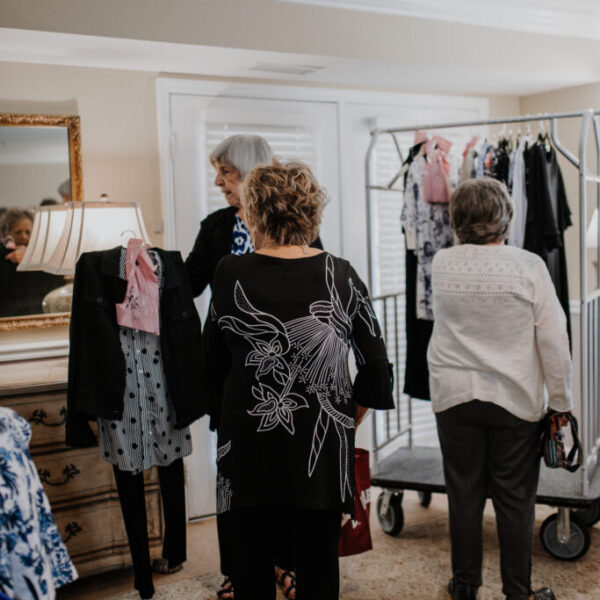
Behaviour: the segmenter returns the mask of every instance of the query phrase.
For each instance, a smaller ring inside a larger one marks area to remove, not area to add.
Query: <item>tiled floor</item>
[[[406,492],[403,503],[405,526],[399,537],[393,538],[382,533],[375,517],[372,513],[372,526],[374,550],[365,554],[341,560],[341,597],[345,600],[449,600],[445,587],[450,574],[450,547],[447,523],[447,500],[445,495],[434,495],[429,509],[421,508],[416,492]],[[539,505],[536,510],[537,524],[534,545],[533,586],[552,585],[559,600],[600,600],[600,577],[597,572],[600,559],[600,524],[592,529],[592,545],[586,556],[576,562],[568,563],[551,558],[541,547],[538,535],[540,523],[553,509]],[[155,586],[192,579],[201,575],[218,573],[219,561],[215,520],[211,519],[188,525],[188,560],[181,572],[168,576],[155,576]],[[133,575],[130,569],[84,578],[59,591],[58,600],[101,600],[133,590]],[[488,502],[484,531],[484,557],[483,574],[485,585],[480,594],[480,600],[502,600],[498,549],[492,507]],[[192,592],[180,600],[192,600],[196,597]],[[180,597],[158,593],[158,597]],[[379,490],[373,490],[374,501]]]

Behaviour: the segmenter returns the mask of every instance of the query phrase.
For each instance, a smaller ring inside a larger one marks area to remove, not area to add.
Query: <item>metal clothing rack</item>
[[[600,242],[598,249],[597,279],[593,291],[588,291],[586,233],[587,220],[588,182],[600,184],[600,110],[589,110],[578,112],[547,113],[495,119],[427,124],[373,129],[365,161],[366,199],[368,255],[368,279],[370,290],[373,291],[373,238],[373,192],[403,191],[394,186],[402,174],[401,169],[386,185],[378,185],[372,181],[372,161],[378,139],[385,134],[391,136],[402,165],[403,155],[396,134],[422,130],[429,131],[445,129],[550,121],[550,139],[555,148],[579,171],[579,194],[580,308],[580,370],[578,374],[581,388],[581,422],[580,431],[585,454],[576,490],[571,488],[571,493],[584,503],[590,496],[590,485],[599,462],[600,450]],[[558,120],[581,118],[579,147],[576,155],[562,145],[558,136]],[[409,398],[408,424],[391,436],[388,418],[384,439],[378,439],[376,420],[373,418],[373,438],[376,457],[381,449],[406,433],[409,437],[408,448],[412,449],[412,412]],[[597,156],[595,172],[589,172],[587,165],[588,154],[587,147],[591,127],[593,129]],[[553,504],[559,506],[571,506],[569,497],[557,498],[549,494]],[[559,511],[560,528],[568,534],[569,522],[567,509],[567,517]],[[387,314],[388,296],[373,299],[375,303],[382,302],[384,306],[384,318]],[[596,186],[596,206],[600,213],[600,185]],[[424,490],[428,489],[417,481],[411,489]],[[394,310],[397,311],[397,298],[394,298]],[[600,218],[597,235],[600,241]],[[597,486],[598,477],[594,483],[594,494]],[[379,485],[385,484],[385,479],[379,481]],[[385,497],[384,508],[388,508]]]

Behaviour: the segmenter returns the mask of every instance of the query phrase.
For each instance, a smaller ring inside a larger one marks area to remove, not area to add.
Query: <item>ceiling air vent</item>
[[[321,66],[307,65],[281,64],[275,63],[260,63],[249,70],[264,72],[293,75],[305,75],[320,71],[325,68]]]

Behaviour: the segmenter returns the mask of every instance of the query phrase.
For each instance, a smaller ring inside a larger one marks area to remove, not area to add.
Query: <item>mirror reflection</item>
[[[64,277],[38,271],[17,271],[31,237],[35,210],[40,206],[60,204],[71,200],[71,185],[69,143],[69,131],[67,127],[1,126],[0,131],[0,317],[10,317],[26,315],[41,314],[43,298],[51,291],[64,284]]]

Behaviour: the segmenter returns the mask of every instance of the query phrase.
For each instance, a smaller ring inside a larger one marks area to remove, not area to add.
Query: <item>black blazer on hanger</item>
[[[200,230],[190,253],[185,262],[191,283],[194,297],[199,296],[212,281],[218,262],[225,256],[231,254],[233,231],[237,207],[229,206],[209,214],[201,223]],[[323,249],[322,241],[318,238],[309,246]]]
[[[66,443],[73,446],[87,446],[96,444],[96,440],[88,422],[97,418],[120,419],[123,413],[125,384],[125,362],[119,338],[120,328],[116,319],[116,305],[124,300],[127,282],[119,277],[121,252],[121,246],[110,250],[85,253],[80,257],[76,267],[70,328],[70,343],[67,400]],[[201,344],[201,322],[194,305],[192,291],[180,252],[155,249],[163,262],[164,282],[160,303],[160,344],[170,399],[173,403],[177,419],[176,428],[183,428],[208,412],[208,408],[202,389],[199,371]]]

